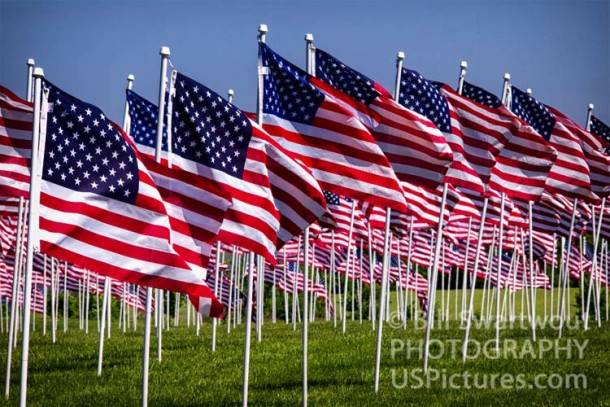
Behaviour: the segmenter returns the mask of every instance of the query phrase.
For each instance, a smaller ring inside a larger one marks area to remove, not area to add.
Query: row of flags
[[[261,42],[259,48],[262,108],[257,121],[206,86],[178,71],[172,72],[163,129],[161,160],[156,161],[158,107],[129,89],[126,96],[130,114],[124,129],[111,120],[97,107],[72,96],[46,79],[42,80],[40,157],[40,190],[32,202],[39,218],[40,250],[48,255],[120,280],[190,294],[196,308],[206,315],[221,316],[223,307],[210,288],[208,267],[215,240],[258,253],[272,267],[281,265],[282,248],[289,246],[312,224],[320,251],[364,241],[371,252],[382,254],[384,210],[390,209],[392,231],[402,240],[413,230],[418,230],[402,247],[409,247],[417,260],[422,246],[413,243],[442,221],[448,242],[457,247],[477,236],[465,227],[469,219],[480,220],[484,202],[490,206],[484,229],[484,243],[493,244],[495,224],[506,224],[507,243],[516,251],[523,249],[519,231],[532,222],[541,254],[550,251],[548,235],[569,232],[567,214],[576,206],[578,215],[577,234],[591,228],[591,205],[597,205],[610,191],[609,128],[593,116],[590,131],[514,86],[507,86],[502,99],[465,81],[458,92],[405,67],[400,70],[397,94],[393,96],[377,83],[320,49],[315,49],[311,73],[302,70]],[[34,105],[0,87],[0,194],[5,215],[14,212],[16,198],[29,198]],[[444,219],[439,218],[442,190],[448,194]],[[355,210],[351,243],[346,232]],[[530,200],[534,217],[526,215]]]

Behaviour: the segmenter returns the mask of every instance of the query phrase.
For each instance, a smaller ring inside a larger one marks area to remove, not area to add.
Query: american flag
[[[172,231],[172,237],[171,241],[174,248],[194,271],[199,273],[201,278],[205,280],[205,269],[208,265],[211,248],[211,242],[215,238],[222,223],[226,212],[231,203],[230,195],[222,190],[220,186],[212,180],[205,179],[189,172],[156,163],[146,154],[142,159],[158,188],[165,203],[170,220]],[[150,147],[154,155],[154,149],[156,129],[156,114],[154,110],[155,106],[135,93],[128,90],[127,97],[131,120],[130,133],[144,151]],[[145,146],[146,141],[151,139],[149,147]]]
[[[380,85],[320,49],[315,49],[316,78],[312,78],[311,82],[324,92],[335,99],[362,121],[369,130],[388,159],[400,181],[408,181],[414,184],[434,188],[440,185],[451,163],[452,153],[443,135],[433,123],[424,116],[405,108],[393,100],[389,92]]]
[[[595,134],[585,130],[567,116],[552,107],[546,106],[555,117],[559,123],[565,126],[566,130],[571,132],[573,136],[580,141],[580,144],[590,171],[592,192],[601,197],[606,197],[610,195],[610,156],[603,150],[607,142]]]
[[[559,123],[547,107],[526,93],[513,86],[511,94],[512,94],[511,110],[518,116],[529,124],[557,150],[557,158],[547,177],[545,188],[548,192],[560,194],[573,198],[583,199],[589,202],[597,201],[598,197],[591,191],[591,185],[590,172],[578,139],[563,125]]]
[[[408,214],[414,217],[418,220],[425,223],[430,226],[434,226],[438,225],[442,199],[442,191],[440,187],[435,190],[405,182],[402,184],[409,211]],[[459,200],[459,196],[453,188],[448,189],[443,222],[447,222],[453,209]],[[392,220],[400,218],[400,214],[392,214]],[[407,225],[403,220],[403,227]],[[397,225],[392,226],[397,227]]]
[[[264,256],[271,264],[275,263],[275,251],[294,236],[300,234],[303,230],[326,212],[323,195],[314,177],[298,163],[269,135],[241,111],[212,91],[178,72],[176,82],[176,92],[174,99],[173,158],[181,167],[207,177],[212,176],[233,196],[233,204],[219,234],[219,240],[250,249]]]
[[[18,197],[28,198],[29,191],[30,175],[31,139],[32,135],[33,105],[21,99],[9,90],[0,85],[0,209],[0,213],[18,213]]]
[[[263,121],[265,129],[299,160],[309,168],[323,189],[352,198],[368,201],[400,211],[406,211],[405,203],[398,180],[387,159],[370,133],[352,114],[333,99],[323,93],[311,84],[312,77],[287,61],[261,42],[259,48],[262,64],[267,70],[264,80]]]
[[[462,144],[466,158],[477,173],[484,185],[488,185],[491,177],[491,171],[496,163],[496,158],[512,135],[511,130],[511,119],[499,117],[498,112],[488,109],[476,102],[459,94],[446,84],[437,84],[438,88],[446,98],[450,108],[452,136],[459,139]]]
[[[206,178],[215,180],[232,196],[233,206],[227,213],[218,236],[218,240],[249,249],[273,263],[280,216],[273,199],[266,162],[266,147],[265,134],[237,108],[203,85],[184,75],[177,73],[173,98],[172,161],[182,168]]]
[[[484,126],[485,131],[493,131],[510,132],[510,137],[501,152],[496,158],[496,163],[492,170],[490,182],[490,187],[499,192],[504,192],[510,197],[527,201],[539,199],[544,190],[546,178],[556,158],[556,150],[530,126],[503,106],[499,98],[485,90],[464,81],[463,90],[464,96],[482,106],[478,107],[479,116],[485,120],[479,125]]]
[[[262,130],[257,128],[258,136],[266,142],[266,162],[271,192],[277,208],[280,214],[280,227],[277,238],[277,246],[280,247],[292,237],[299,234],[308,226],[325,213],[324,202],[317,182],[305,168],[293,160],[283,148]],[[132,119],[132,135],[138,144],[138,148],[149,155],[153,155],[156,141],[157,109],[155,105],[132,92],[128,90],[128,100],[135,116],[135,123]],[[163,149],[166,157],[167,153],[166,140],[164,139]],[[144,128],[149,131],[140,131]]]
[[[364,216],[357,206],[352,210],[353,200],[346,197],[341,197],[338,195],[328,191],[323,191],[329,209],[337,226],[334,232],[341,234],[349,235],[349,229],[352,212],[354,212],[354,218],[352,236],[352,243],[360,239],[367,239],[368,235],[368,229]]]
[[[170,242],[170,225],[162,199],[150,175],[140,160],[127,135],[98,108],[75,98],[45,80],[45,105],[48,97],[49,109],[41,113],[47,122],[45,147],[40,153],[43,158],[40,203],[40,236],[42,252],[120,280],[189,294],[200,298],[199,312],[213,316],[222,315],[222,306],[207,286],[172,249]]]
[[[437,88],[435,84],[429,81],[416,71],[403,68],[401,74],[401,79],[399,95],[399,102],[404,106],[426,117],[434,123],[444,135],[453,153],[453,161],[445,177],[444,182],[457,186],[465,187],[482,193],[485,188],[483,183],[473,166],[468,159],[462,138],[453,134],[452,130],[451,108],[446,98]]]
[[[10,249],[15,246],[16,241],[17,229],[17,217],[8,216],[4,216],[0,218],[0,247],[2,256],[6,256],[9,250]]]
[[[124,130],[129,130],[129,134],[135,141],[140,152],[154,159],[156,150],[158,114],[158,107],[154,104],[130,89],[126,89],[126,98],[129,108],[129,128]],[[162,158],[161,162],[165,164],[167,159],[167,127],[165,122],[163,127],[162,148]]]
[[[606,147],[610,142],[610,127],[594,115],[591,115],[590,130],[592,133],[602,138],[606,144]]]
[[[221,273],[219,273],[218,289],[217,294],[218,298],[225,307],[229,310],[241,307],[245,301],[245,296],[232,280],[228,278]],[[209,272],[206,278],[207,284],[211,287],[216,287],[216,277],[214,272]]]

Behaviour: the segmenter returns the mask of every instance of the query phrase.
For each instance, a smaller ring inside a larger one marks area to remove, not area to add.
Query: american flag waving
[[[453,153],[453,161],[443,182],[481,192],[485,190],[484,184],[472,163],[470,162],[464,142],[458,134],[454,134],[452,123],[450,106],[445,96],[437,89],[436,85],[415,71],[403,68],[401,74],[401,79],[399,95],[399,102],[404,106],[426,117],[433,122],[444,135]]]
[[[524,200],[539,200],[543,192],[547,176],[552,167],[557,155],[556,150],[539,134],[530,126],[503,106],[499,98],[485,90],[469,83],[464,81],[463,92],[465,97],[472,101],[472,105],[481,113],[477,114],[483,119],[477,125],[491,132],[499,132],[506,131],[510,132],[510,138],[500,153],[496,158],[496,162],[491,172],[490,187],[496,191],[506,193],[509,197]],[[475,103],[481,106],[476,107]]]
[[[259,43],[261,64],[268,69],[264,81],[263,120],[264,128],[279,141],[281,145],[309,168],[323,189],[342,195],[366,201],[401,211],[406,211],[406,206],[399,182],[387,159],[370,133],[353,114],[312,85],[310,76],[278,55],[264,43]]]
[[[208,88],[192,79],[180,73],[176,73],[175,92],[173,96],[172,161],[181,168],[206,178],[216,180],[232,197],[233,206],[228,210],[218,235],[218,240],[245,248],[265,257],[270,263],[275,263],[276,242],[280,225],[280,215],[272,196],[267,165],[266,134],[241,111]]]
[[[155,155],[157,136],[158,107],[132,90],[126,89],[126,98],[129,108],[129,133],[137,145],[138,150],[142,153],[154,159]],[[162,163],[167,163],[167,128],[164,122],[163,130],[162,145]]]
[[[533,127],[557,150],[557,158],[548,175],[545,187],[546,191],[563,195],[573,198],[583,199],[589,202],[600,199],[591,191],[590,172],[579,140],[562,124],[557,122],[555,117],[546,106],[538,101],[530,95],[513,86],[511,109],[514,113]]]
[[[579,140],[590,171],[591,183],[592,192],[601,197],[606,197],[610,195],[610,156],[604,150],[604,146],[606,141],[579,126],[577,123],[553,107],[547,106],[549,110],[555,117],[558,123],[564,126],[566,130]]]
[[[591,117],[590,130],[592,133],[600,137],[604,140],[606,144],[610,144],[610,127],[602,121],[593,115]]]
[[[18,210],[18,197],[27,198],[29,193],[32,120],[33,104],[23,100],[7,89],[0,85],[0,213],[16,214]]]
[[[44,85],[50,108],[42,113],[47,123],[45,145],[40,153],[43,157],[40,199],[40,236],[42,252],[123,281],[185,293],[201,298],[198,311],[213,316],[222,316],[222,306],[207,286],[173,250],[170,244],[170,226],[163,201],[149,173],[140,160],[127,135],[98,108],[75,98],[45,80]]]
[[[311,78],[311,82],[324,92],[332,97],[357,116],[369,129],[391,164],[400,181],[435,188],[440,185],[451,163],[453,155],[443,135],[429,119],[395,102],[387,90],[377,83],[351,68],[324,51],[315,49],[316,78]]]
[[[172,245],[192,269],[200,274],[201,278],[205,279],[205,269],[208,263],[211,250],[211,243],[216,236],[224,218],[227,209],[231,204],[231,197],[216,182],[200,177],[195,174],[176,168],[170,168],[166,165],[156,163],[149,156],[154,153],[156,140],[157,122],[155,105],[133,92],[127,89],[127,96],[131,121],[130,132],[138,143],[138,147],[146,153],[142,158],[161,194],[166,205],[172,229]]]

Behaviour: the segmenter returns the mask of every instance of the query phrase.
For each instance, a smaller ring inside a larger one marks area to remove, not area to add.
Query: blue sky
[[[428,78],[455,85],[461,59],[469,63],[468,81],[500,94],[503,74],[509,71],[514,85],[524,89],[530,86],[538,99],[561,110],[579,123],[584,123],[587,103],[595,103],[597,116],[610,124],[610,1],[549,1],[332,1],[328,0],[206,1],[22,1],[0,0],[0,83],[24,97],[27,58],[34,58],[49,80],[75,96],[100,107],[115,121],[122,122],[126,75],[135,74],[135,90],[152,101],[157,101],[160,46],[169,46],[175,68],[222,94],[229,88],[235,89],[235,103],[243,109],[254,110],[256,93],[257,28],[261,22],[269,25],[268,44],[286,58],[303,68],[305,56],[304,33],[313,33],[316,45],[392,90],[395,72],[396,51],[406,52],[405,66],[417,70]]]

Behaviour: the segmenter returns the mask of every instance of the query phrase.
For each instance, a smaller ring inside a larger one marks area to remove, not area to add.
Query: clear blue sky
[[[501,91],[503,73],[510,72],[514,85],[524,89],[530,86],[538,99],[561,110],[582,124],[588,103],[595,103],[595,114],[610,124],[610,2],[582,0],[496,1],[292,1],[286,0],[250,1],[87,1],[22,1],[0,0],[0,83],[24,97],[27,58],[31,57],[44,69],[47,78],[75,96],[99,106],[115,121],[121,122],[127,74],[135,74],[135,90],[152,101],[157,101],[160,46],[170,46],[174,67],[222,94],[229,88],[235,89],[235,103],[243,109],[254,110],[256,87],[257,28],[261,22],[269,26],[268,45],[301,67],[304,63],[304,33],[313,32],[316,45],[392,90],[397,50],[406,52],[405,65],[432,79],[455,85],[461,59],[469,63],[468,80],[497,94]]]

